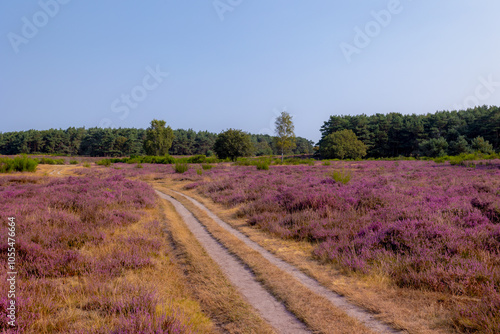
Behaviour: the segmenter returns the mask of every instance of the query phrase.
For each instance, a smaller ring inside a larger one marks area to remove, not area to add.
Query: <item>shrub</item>
[[[197,156],[190,157],[187,162],[190,163],[201,163],[205,162],[206,158],[206,156],[204,155],[195,155]]]
[[[203,170],[211,170],[213,166],[214,165],[207,164],[203,164],[201,165]]]
[[[109,159],[103,159],[96,162],[97,165],[101,165],[107,167],[111,166],[111,160]]]
[[[68,163],[72,164],[76,164],[80,163],[76,160],[70,160],[70,162]]]
[[[330,166],[331,164],[332,163],[328,160],[324,160],[326,161],[323,161],[322,165],[326,166]]]
[[[257,170],[269,170],[269,166],[266,162],[262,161],[260,161],[256,164]]]
[[[203,170],[201,169],[197,169],[197,175],[202,175],[203,174]]]
[[[0,158],[0,173],[8,173],[13,171],[17,171],[24,172],[24,171],[33,172],[35,171],[38,164],[38,160],[26,157],[25,155],[21,157],[9,158]]]
[[[175,163],[174,169],[176,173],[182,173],[186,172],[189,168],[187,163]]]
[[[314,159],[310,159],[292,158],[288,158],[284,160],[283,164],[288,165],[299,165],[304,164],[312,166],[315,164],[315,160]]]
[[[55,159],[47,158],[41,157],[43,158],[38,159],[40,164],[58,165],[64,165],[65,163],[64,159]]]
[[[82,165],[84,166],[82,167],[89,168],[91,167],[90,163],[86,162]]]
[[[333,171],[331,175],[331,176],[335,181],[343,184],[347,184],[351,179],[351,175],[349,172],[345,172],[343,168],[341,171]]]

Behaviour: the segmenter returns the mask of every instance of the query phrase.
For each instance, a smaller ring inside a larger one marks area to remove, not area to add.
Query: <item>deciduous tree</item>
[[[367,146],[361,141],[357,137],[353,131],[344,129],[346,130],[337,131],[326,136],[322,142],[320,148],[320,153],[323,158],[352,159],[356,159],[364,157],[367,153]]]
[[[218,135],[213,147],[214,151],[220,159],[224,159],[229,158],[234,161],[239,157],[246,156],[250,156],[253,150],[253,146],[251,142],[249,134],[240,130],[232,129],[228,129]]]
[[[159,156],[167,154],[171,146],[174,139],[173,131],[169,126],[165,127],[166,122],[162,120],[153,119],[150,126],[146,131],[146,137],[144,141],[144,149],[147,155],[152,155]]]
[[[294,130],[294,125],[292,120],[292,116],[286,111],[282,111],[282,113],[276,118],[275,125],[275,134],[276,132],[275,143],[276,147],[280,150],[282,162],[284,157],[284,153],[295,148],[296,144]]]

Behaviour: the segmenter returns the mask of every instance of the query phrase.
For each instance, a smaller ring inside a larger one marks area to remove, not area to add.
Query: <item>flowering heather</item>
[[[161,239],[156,236],[161,229],[154,221],[145,226],[157,227],[154,232],[131,236],[111,236],[113,231],[139,222],[145,215],[145,210],[155,207],[156,198],[153,189],[143,182],[129,180],[117,174],[102,178],[86,176],[82,177],[46,178],[16,175],[0,177],[0,219],[2,223],[0,251],[3,259],[7,258],[7,217],[16,217],[16,266],[18,282],[17,300],[18,306],[17,333],[56,332],[81,332],[64,317],[70,298],[79,289],[85,289],[79,296],[77,308],[89,316],[94,313],[112,322],[105,327],[84,331],[99,333],[183,333],[191,332],[178,318],[175,311],[159,312],[166,305],[159,302],[153,291],[112,282],[119,282],[128,270],[138,270],[152,267],[161,245]],[[7,299],[7,285],[3,283],[0,287],[0,312],[5,315]],[[13,332],[3,315],[0,321],[0,332]],[[0,279],[5,282],[6,274],[3,270]]]
[[[191,183],[187,188],[195,188],[218,203],[239,207],[238,215],[247,218],[248,222],[281,237],[309,241],[317,245],[314,254],[317,258],[333,262],[346,270],[369,274],[383,273],[401,287],[429,290],[471,297],[470,301],[482,299],[456,311],[456,325],[463,330],[499,331],[500,306],[500,160],[492,160],[470,168],[435,163],[431,161],[398,161],[332,162],[332,166],[271,166],[269,171],[258,170],[254,167],[235,167],[209,174],[213,181]],[[334,171],[340,171],[342,166],[351,179],[346,182],[335,181],[332,176]]]

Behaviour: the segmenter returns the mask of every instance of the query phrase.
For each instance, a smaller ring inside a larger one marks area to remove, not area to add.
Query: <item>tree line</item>
[[[32,130],[0,133],[0,154],[6,155],[23,154],[56,154],[107,157],[137,155],[145,155],[146,151],[147,130],[134,128],[97,128],[71,127],[67,129]],[[202,155],[211,156],[215,154],[214,147],[218,134],[206,131],[199,131],[178,129],[172,130],[173,140],[167,152],[172,155]],[[272,136],[257,134],[248,134],[252,144],[250,153],[256,155],[273,155],[281,154],[281,150],[276,144]],[[295,148],[288,153],[297,154],[313,154],[313,142],[301,137],[297,137]]]
[[[498,152],[500,145],[500,108],[495,106],[483,106],[465,110],[455,111],[440,111],[432,114],[420,115],[404,115],[399,113],[379,114],[368,116],[364,114],[351,116],[347,115],[340,116],[336,115],[331,116],[321,128],[322,137],[318,144],[320,154],[324,157],[333,158],[344,152],[355,152],[355,158],[364,156],[376,158],[385,157],[410,156],[425,156],[434,157],[448,155],[457,155],[474,151],[485,153]],[[342,151],[342,145],[346,146]]]

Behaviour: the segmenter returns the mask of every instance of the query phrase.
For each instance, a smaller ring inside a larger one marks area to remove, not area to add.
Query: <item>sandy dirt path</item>
[[[230,281],[269,324],[275,328],[277,332],[285,334],[294,333],[311,333],[302,322],[298,320],[278,301],[256,281],[255,276],[237,258],[232,255],[209,234],[202,224],[179,202],[173,198],[163,193],[156,190],[156,193],[162,198],[173,204],[177,212],[183,219],[190,230],[214,261],[219,265],[221,269]]]
[[[403,333],[383,323],[374,318],[372,314],[348,302],[346,298],[337,294],[321,285],[320,283],[308,276],[292,265],[278,258],[252,240],[223,221],[200,202],[184,194],[171,190],[191,201],[196,206],[202,210],[220,226],[231,233],[251,248],[257,251],[270,262],[282,270],[290,274],[313,292],[328,299],[333,305],[341,309],[353,318],[357,319],[370,329],[377,332],[384,333]]]

